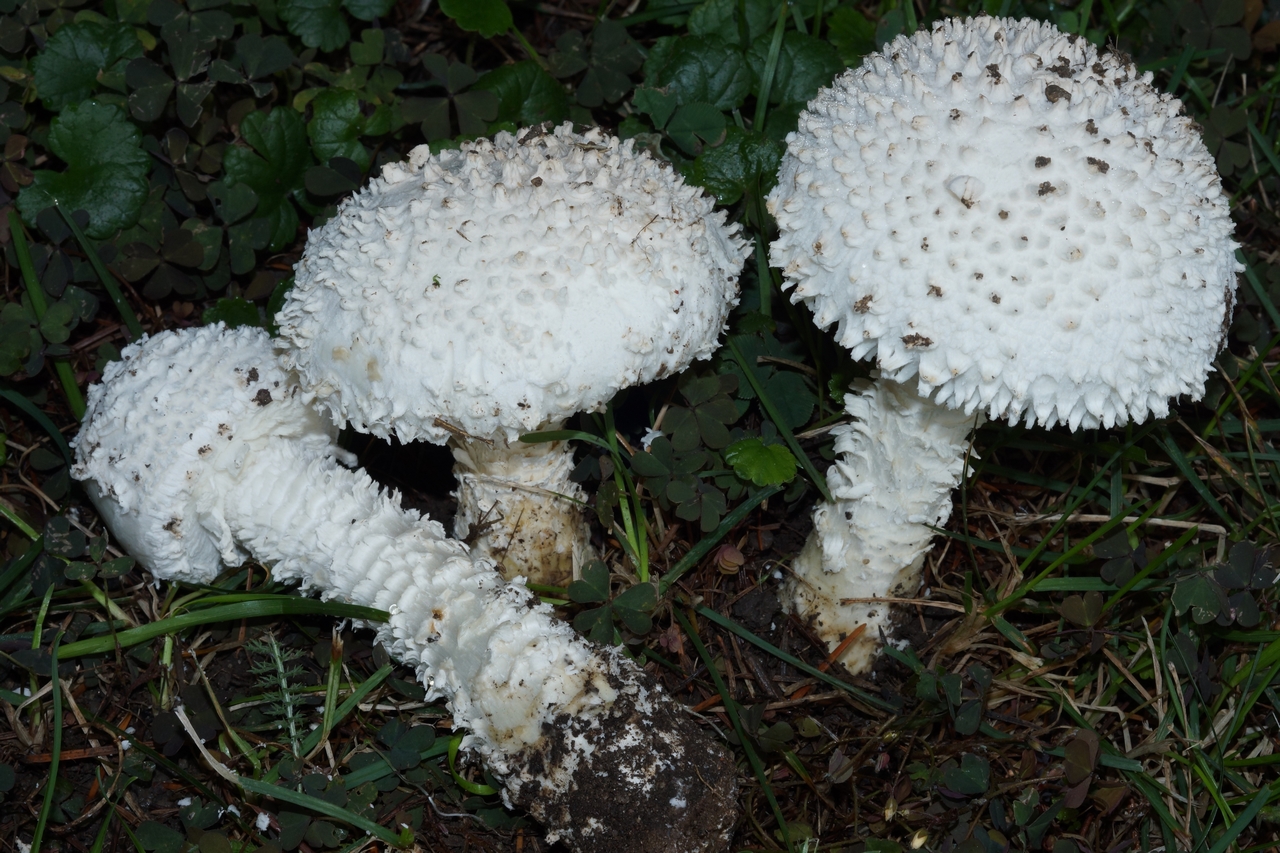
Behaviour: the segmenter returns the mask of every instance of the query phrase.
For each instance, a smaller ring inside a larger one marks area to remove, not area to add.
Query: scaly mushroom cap
[[[822,327],[837,324],[837,339],[857,357],[875,356],[884,376],[902,382],[918,374],[918,392],[952,408],[985,409],[991,418],[1091,427],[1167,415],[1169,398],[1186,393],[1197,399],[1229,322],[1238,269],[1227,200],[1221,190],[1213,159],[1177,99],[1157,91],[1129,62],[1042,22],[984,17],[946,20],[910,37],[902,35],[822,91],[802,114],[768,202],[782,231],[770,254]]]
[[[431,155],[423,145],[343,203],[334,218],[310,235],[290,296],[279,316],[284,361],[299,372],[303,385],[335,420],[377,435],[444,442],[449,425],[476,436],[508,438],[605,403],[621,388],[672,374],[712,352],[736,296],[736,281],[747,247],[710,200],[666,165],[597,129],[578,135],[567,124],[552,131],[530,129]]]
[[[83,427],[72,443],[78,456],[72,475],[83,482],[104,520],[123,545],[158,578],[200,583],[213,580],[223,564],[238,565],[245,559],[224,521],[205,508],[219,502],[203,499],[204,482],[217,466],[239,467],[254,443],[271,435],[296,436],[299,442],[326,448],[336,430],[307,405],[278,364],[267,335],[257,328],[226,329],[219,324],[179,334],[166,333],[143,339],[123,349],[120,360],[107,365],[101,382],[90,387]],[[186,436],[175,443],[172,436]]]

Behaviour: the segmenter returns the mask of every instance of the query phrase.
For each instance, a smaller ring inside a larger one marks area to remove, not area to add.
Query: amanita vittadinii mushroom
[[[457,726],[471,730],[466,742],[503,782],[506,802],[526,810],[576,851],[714,851],[725,847],[736,809],[734,763],[724,750],[699,731],[689,715],[628,658],[584,642],[520,583],[506,583],[489,560],[474,558],[462,543],[446,538],[440,525],[405,509],[361,471],[343,468],[332,425],[307,404],[293,377],[281,367],[263,330],[214,327],[157,335],[127,348],[89,393],[88,413],[76,443],[76,471],[115,536],[158,578],[204,582],[248,556],[274,566],[273,574],[333,598],[387,610],[391,615],[378,636],[394,656],[415,667],[431,698],[447,698]]]
[[[423,145],[343,203],[334,218],[311,234],[290,295],[279,317],[284,362],[297,371],[304,388],[334,420],[377,435],[451,444],[459,484],[456,536],[472,535],[475,548],[496,558],[508,578],[521,573],[534,582],[565,585],[591,551],[580,507],[583,492],[567,478],[574,465],[566,443],[520,444],[519,434],[557,426],[574,413],[602,408],[621,388],[670,375],[711,354],[733,304],[746,245],[706,195],[648,154],[597,129],[578,135],[567,124],[552,131],[530,129],[431,155]]]
[[[970,429],[980,416],[1088,429],[1167,415],[1170,397],[1198,397],[1229,322],[1238,269],[1228,207],[1212,158],[1178,100],[1157,90],[1128,60],[1038,21],[982,17],[941,21],[928,31],[899,37],[822,91],[801,115],[768,203],[781,232],[770,253],[794,293],[855,357],[875,357],[882,379],[845,399],[856,422],[838,434],[839,461],[828,474],[835,503],[817,508],[814,534],[795,570],[792,608],[814,619],[830,646],[864,622],[870,630],[843,657],[849,667],[865,668],[876,651],[888,608],[875,604],[842,605],[840,600],[914,593],[934,526],[947,520]]]

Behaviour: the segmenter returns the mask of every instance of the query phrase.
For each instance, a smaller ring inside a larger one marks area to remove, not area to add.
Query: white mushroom
[[[334,218],[311,234],[289,298],[279,316],[284,361],[297,370],[304,387],[334,420],[376,435],[451,444],[459,483],[455,532],[498,561],[508,578],[520,573],[539,583],[565,585],[591,552],[578,487],[567,478],[574,464],[567,444],[519,444],[519,434],[558,426],[576,412],[600,410],[621,388],[670,375],[711,354],[733,304],[746,245],[708,198],[665,165],[598,129],[578,135],[567,124],[552,131],[533,129],[475,141],[434,156],[422,146],[342,204]]]
[[[520,583],[506,583],[488,560],[475,558],[436,523],[400,507],[396,496],[383,491],[363,472],[342,467],[332,425],[306,404],[294,378],[279,365],[267,335],[258,329],[214,327],[155,336],[128,347],[89,393],[87,418],[75,444],[78,460],[75,470],[116,537],[158,578],[206,583],[247,556],[274,566],[273,574],[332,598],[383,609],[392,614],[377,636],[397,658],[415,667],[430,699],[447,698],[456,726],[471,730],[465,742],[503,783],[506,803],[526,810],[575,851],[713,851],[725,847],[735,814],[734,762],[695,726],[690,716],[626,656],[587,644]]]
[[[883,378],[881,387],[845,398],[851,415],[860,420],[837,438],[842,461],[832,471],[834,506],[818,508],[815,533],[796,569],[793,609],[812,615],[831,646],[862,623],[870,629],[843,657],[855,669],[870,664],[888,608],[873,604],[842,606],[840,600],[914,593],[933,526],[946,521],[969,428],[979,416],[1088,429],[1167,415],[1170,397],[1198,398],[1229,323],[1238,269],[1228,207],[1211,157],[1177,98],[1158,92],[1127,60],[1041,22],[982,17],[940,21],[929,31],[899,37],[819,93],[801,116],[768,203],[780,226],[770,257],[822,327],[835,325],[837,340],[859,358],[874,357]],[[901,489],[913,495],[903,506],[891,502]]]

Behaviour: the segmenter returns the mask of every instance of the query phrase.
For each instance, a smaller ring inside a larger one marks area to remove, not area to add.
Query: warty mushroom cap
[[[513,439],[521,433],[603,405],[621,388],[666,376],[711,353],[736,297],[736,279],[748,247],[709,198],[646,153],[597,129],[578,134],[567,124],[552,130],[529,129],[433,154],[423,145],[343,203],[334,218],[311,234],[287,302],[279,315],[283,360],[298,371],[303,385],[335,420],[379,436],[444,443],[450,426],[474,436]]]
[[[1203,382],[1230,320],[1238,266],[1228,207],[1212,158],[1178,100],[1157,90],[1128,61],[1038,21],[981,17],[940,21],[929,31],[899,37],[819,93],[801,116],[768,202],[782,234],[771,246],[771,262],[782,269],[794,300],[808,303],[821,327],[837,324],[837,339],[858,358],[873,355],[885,377],[902,382],[918,374],[918,391],[942,404],[1017,422],[1093,427],[1167,415],[1169,397],[1203,394]]]
[[[183,334],[144,338],[121,351],[121,360],[108,364],[100,382],[89,388],[84,425],[72,443],[78,454],[72,476],[82,481],[116,538],[158,578],[199,583],[211,582],[223,564],[238,565],[246,558],[223,519],[211,515],[207,481],[216,465],[238,467],[255,444],[270,436],[288,436],[329,453],[342,453],[331,445],[337,430],[309,406],[274,358],[264,358],[262,347],[252,346],[263,330],[247,327],[229,330],[218,324]],[[210,363],[224,367],[214,372],[201,367]],[[171,436],[187,436],[175,445]]]

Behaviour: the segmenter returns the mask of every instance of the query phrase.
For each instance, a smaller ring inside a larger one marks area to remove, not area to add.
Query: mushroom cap
[[[89,389],[84,423],[73,443],[78,459],[72,475],[83,482],[104,520],[126,549],[158,578],[205,583],[216,577],[224,564],[239,565],[243,559],[204,480],[214,468],[239,467],[255,444],[273,435],[292,436],[323,448],[329,446],[335,429],[305,404],[295,382],[279,365],[269,337],[263,329],[248,327],[230,329],[217,325],[149,336],[123,349],[120,361],[109,363],[100,382]]]
[[[837,325],[836,338],[858,358],[874,355],[884,376],[902,382],[918,375],[918,392],[952,408],[983,409],[993,418],[1092,427],[1167,415],[1169,398],[1185,393],[1197,399],[1229,322],[1238,270],[1228,206],[1211,156],[1176,98],[1158,91],[1126,60],[1038,21],[982,17],[940,21],[929,31],[899,37],[819,93],[801,116],[768,202],[782,233],[771,247],[771,262],[782,269],[795,301],[807,302],[820,326]]]
[[[333,219],[311,233],[291,291],[279,317],[283,360],[298,372],[303,386],[336,421],[384,437],[445,442],[449,426],[475,436],[513,438],[540,425],[604,405],[620,388],[667,376],[712,353],[737,294],[736,280],[748,247],[699,189],[685,184],[675,170],[598,129],[578,134],[567,124],[551,131],[533,128],[433,154],[423,145],[344,202]]]

